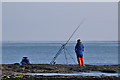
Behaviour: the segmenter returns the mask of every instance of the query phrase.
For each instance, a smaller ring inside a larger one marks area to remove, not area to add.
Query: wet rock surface
[[[105,72],[110,73],[115,73],[120,70],[120,67],[117,65],[105,65],[101,66],[97,65],[88,65],[84,66],[72,65],[63,65],[55,64],[57,65],[42,64],[38,64],[24,65],[8,64],[3,64],[1,68],[2,70],[2,80],[34,80],[38,79],[43,80],[62,80],[64,79],[69,80],[73,79],[71,80],[80,80],[78,79],[87,80],[95,80],[93,79],[98,80],[120,80],[120,77],[115,77],[111,76],[107,77],[109,76],[104,76],[104,75],[99,77],[93,76],[89,77],[91,76],[44,76],[30,75],[14,74],[17,73],[67,73],[82,72],[97,71]]]

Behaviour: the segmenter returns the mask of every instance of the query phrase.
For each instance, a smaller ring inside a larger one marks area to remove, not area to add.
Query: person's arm
[[[25,61],[23,60],[22,58],[21,62]]]
[[[85,50],[83,45],[82,43],[83,51]]]
[[[30,64],[30,62],[27,63]]]
[[[77,52],[77,43],[75,47],[75,52]]]
[[[29,59],[27,59],[27,64],[30,64]]]
[[[83,50],[84,52],[84,47]]]

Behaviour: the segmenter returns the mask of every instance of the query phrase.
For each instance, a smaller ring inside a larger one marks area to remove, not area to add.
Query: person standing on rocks
[[[76,47],[75,45],[75,50],[77,57],[77,59],[78,61],[80,67],[82,62],[82,66],[85,66],[84,63],[83,55],[84,47],[81,41],[80,40],[79,38],[77,41]]]

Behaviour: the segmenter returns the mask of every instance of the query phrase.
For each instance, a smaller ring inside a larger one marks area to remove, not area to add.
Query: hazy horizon
[[[7,43],[12,42],[68,42],[66,41],[1,41],[4,42],[9,42]],[[120,41],[80,41],[83,42],[120,42]],[[76,41],[70,41],[67,43],[72,42],[78,42]]]

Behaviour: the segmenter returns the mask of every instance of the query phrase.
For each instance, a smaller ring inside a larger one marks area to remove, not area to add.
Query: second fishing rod
[[[65,42],[67,43],[63,44],[59,50],[50,63],[51,64],[53,64],[56,59],[58,56],[62,51],[68,43],[75,33],[83,23],[84,21],[84,19],[83,19],[76,29],[74,31],[67,41]]]

